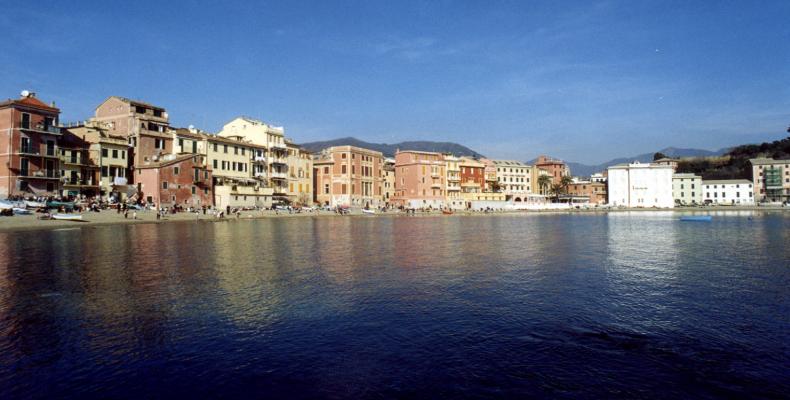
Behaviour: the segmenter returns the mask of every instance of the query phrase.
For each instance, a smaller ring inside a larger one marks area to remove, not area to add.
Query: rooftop
[[[729,180],[703,180],[702,184],[704,185],[719,184],[752,184],[752,182],[746,179],[733,179]]]

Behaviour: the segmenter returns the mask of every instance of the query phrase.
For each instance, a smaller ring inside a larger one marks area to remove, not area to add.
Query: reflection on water
[[[758,212],[716,212],[711,223],[679,222],[677,212],[645,212],[603,214],[446,217],[309,218],[84,228],[72,231],[0,233],[0,398],[57,397],[244,396],[257,392],[279,397],[498,397],[533,396],[594,397],[662,395],[676,397],[778,397],[788,391],[787,377],[790,303],[790,217]]]

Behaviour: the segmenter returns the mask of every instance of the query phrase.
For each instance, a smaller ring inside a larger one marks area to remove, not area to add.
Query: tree
[[[573,183],[573,179],[569,176],[567,175],[562,177],[560,181],[560,185],[565,193],[566,192],[569,186],[569,185]]]
[[[653,156],[653,161],[655,161],[664,158],[668,158],[666,155],[660,152],[656,152]]]
[[[497,181],[491,183],[490,188],[492,192],[500,192],[502,189],[502,185]]]
[[[555,201],[555,202],[559,202],[559,198],[560,196],[564,191],[562,184],[558,183],[559,184],[552,184],[550,189],[552,194],[553,194]]]
[[[551,183],[551,177],[547,175],[540,175],[538,178],[538,186],[539,186],[541,190],[541,194],[542,194],[546,193],[546,189],[550,187]]]

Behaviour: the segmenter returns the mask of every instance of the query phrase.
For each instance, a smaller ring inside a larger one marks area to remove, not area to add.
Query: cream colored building
[[[247,117],[237,117],[223,126],[217,136],[228,137],[243,137],[251,143],[260,147],[265,161],[264,168],[255,171],[264,173],[268,183],[273,190],[275,202],[289,200],[288,195],[289,184],[288,173],[288,148],[285,137],[284,128],[271,125],[259,120]]]
[[[382,171],[384,164],[384,158],[381,152],[352,146],[335,146],[323,150],[315,156],[313,163],[316,184],[315,201],[322,205],[378,208],[384,205],[383,196],[384,175]]]
[[[108,124],[93,119],[74,124],[68,127],[69,131],[90,143],[89,156],[94,164],[99,168],[99,194],[104,201],[112,197],[116,201],[124,200],[134,193],[134,188],[128,184],[130,176],[129,165],[129,158],[130,154],[128,140],[125,135],[111,132]]]
[[[749,160],[752,166],[752,172],[753,188],[754,192],[753,197],[755,202],[785,202],[790,201],[790,159],[774,159],[762,157]]]
[[[676,205],[699,205],[703,203],[703,196],[702,177],[691,173],[675,173],[672,177],[672,182],[673,198]]]
[[[445,154],[444,158],[446,165],[446,199],[445,206],[454,209],[463,209],[467,207],[465,201],[461,196],[461,177],[460,158],[450,154]]]
[[[516,202],[521,202],[526,201],[526,196],[532,193],[532,167],[519,161],[505,160],[492,160],[496,170],[496,180],[500,187],[500,191],[506,195],[506,200]]]
[[[395,190],[395,158],[385,158],[383,168],[382,167],[383,179],[382,189],[383,195],[383,200],[385,204],[389,204],[392,197],[393,197]]]

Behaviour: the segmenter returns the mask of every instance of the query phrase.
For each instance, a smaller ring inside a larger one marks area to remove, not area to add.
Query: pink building
[[[409,208],[430,208],[439,209],[444,207],[446,195],[446,166],[443,155],[439,153],[415,151],[399,151],[395,156],[395,187],[392,204]]]
[[[211,171],[205,167],[202,155],[188,154],[180,155],[167,155],[160,161],[138,166],[135,172],[135,177],[137,181],[138,193],[143,201],[149,204],[154,204],[158,207],[170,207],[178,205],[185,207],[200,207],[204,205],[209,206],[213,204],[213,195],[211,190],[212,176]]]
[[[381,152],[352,146],[335,146],[323,150],[313,161],[314,201],[320,205],[339,206],[370,207],[376,208],[384,205],[383,192],[384,175],[383,170],[384,159]]]

